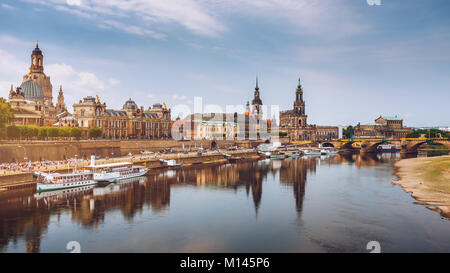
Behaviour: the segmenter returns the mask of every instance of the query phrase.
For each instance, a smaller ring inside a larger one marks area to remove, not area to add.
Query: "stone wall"
[[[155,152],[160,151],[165,148],[181,149],[184,143],[185,149],[197,147],[210,148],[213,141],[209,140],[175,141],[177,140],[131,140],[127,141],[54,141],[12,142],[0,144],[0,163],[4,162],[23,161],[32,160],[30,161],[47,160],[63,160],[67,158],[73,158],[76,156],[79,158],[88,158],[93,153],[103,158],[108,157],[113,157],[124,156],[130,153],[135,154],[145,150]],[[237,145],[241,146],[250,147],[254,146],[256,142],[248,142],[248,143],[223,140],[215,141],[218,148],[224,148]]]

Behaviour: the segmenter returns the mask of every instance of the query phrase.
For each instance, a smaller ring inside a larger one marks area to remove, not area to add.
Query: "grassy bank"
[[[450,193],[450,157],[442,157],[434,158],[423,164],[422,171],[422,178],[424,182],[427,185],[437,190]]]
[[[398,184],[407,192],[411,193],[412,197],[422,202],[429,208],[433,210],[439,210],[442,215],[450,219],[450,156],[442,156],[438,157],[416,158],[399,160],[395,165],[397,170],[398,181],[392,181],[393,183]]]

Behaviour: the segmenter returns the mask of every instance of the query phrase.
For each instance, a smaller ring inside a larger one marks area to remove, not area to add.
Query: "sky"
[[[321,125],[345,125],[371,122],[381,115],[400,116],[408,126],[450,126],[450,0],[380,0],[381,5],[369,5],[370,0],[92,0],[0,0],[0,96],[7,97],[11,84],[19,86],[30,65],[30,56],[37,39],[44,56],[44,72],[52,79],[54,100],[61,84],[68,107],[88,95],[99,95],[102,102],[106,102],[107,108],[120,109],[129,97],[146,108],[155,103],[165,103],[174,110],[180,105],[186,105],[193,110],[194,98],[201,96],[204,110],[209,105],[217,105],[225,109],[227,105],[242,105],[252,100],[257,74],[262,102],[267,105],[279,105],[280,110],[292,110],[298,78],[301,78],[309,123]],[[174,111],[171,118],[176,118],[178,114]]]

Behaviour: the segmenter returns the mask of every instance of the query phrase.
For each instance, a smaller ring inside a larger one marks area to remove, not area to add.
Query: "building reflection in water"
[[[47,192],[36,194],[34,189],[11,191],[0,193],[0,253],[10,243],[15,244],[24,239],[27,252],[39,252],[42,235],[46,233],[51,218],[55,216],[58,222],[62,215],[70,215],[73,222],[79,224],[82,228],[97,230],[100,224],[105,223],[105,215],[112,211],[120,211],[126,221],[132,221],[136,215],[144,210],[150,210],[155,214],[165,214],[166,210],[170,205],[170,195],[172,187],[182,187],[188,185],[198,187],[213,187],[217,189],[235,191],[239,188],[244,188],[247,195],[253,201],[256,217],[261,203],[263,188],[263,184],[270,174],[276,181],[279,174],[280,185],[292,187],[297,212],[302,212],[308,173],[315,173],[318,164],[353,164],[358,167],[367,166],[375,166],[398,155],[346,155],[322,158],[318,157],[282,160],[263,160],[213,166],[203,166],[164,171],[157,173],[151,173],[144,177],[125,180],[105,186],[90,186],[60,191]]]
[[[316,169],[317,160],[321,160],[313,157],[314,158],[302,158],[295,160],[286,160],[282,161],[280,172],[280,184],[290,186],[292,186],[297,211],[300,212],[302,211],[303,203],[308,172],[315,173]]]

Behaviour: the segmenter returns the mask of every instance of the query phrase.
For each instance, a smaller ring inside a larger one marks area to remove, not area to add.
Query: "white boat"
[[[57,190],[93,185],[97,183],[93,178],[93,173],[89,171],[85,171],[83,172],[77,172],[65,174],[55,173],[41,173],[40,176],[39,181],[37,184],[37,192]]]
[[[301,152],[299,151],[288,151],[287,153],[286,151],[286,155],[289,157],[293,158],[297,158],[301,157]]]
[[[377,148],[378,151],[381,152],[396,152],[402,149],[398,146],[393,144],[380,144]]]
[[[130,162],[120,162],[118,163],[114,163],[99,165],[89,166],[92,170],[94,179],[95,181],[110,182],[115,182],[124,179],[138,177],[142,176],[146,174],[148,170],[143,166],[135,166]]]
[[[322,148],[321,150],[321,154],[323,155],[327,155],[338,154],[338,150],[337,150],[333,148]]]
[[[56,190],[40,191],[35,194],[34,195],[35,198],[39,200],[45,198],[53,198],[61,199],[66,198],[70,196],[72,196],[78,193],[86,193],[91,190],[96,186],[95,184],[91,184],[91,185],[84,186],[72,188],[68,188],[60,189]]]
[[[160,159],[160,162],[164,164],[165,164],[166,167],[173,168],[178,168],[182,167],[182,164],[176,163],[176,160],[172,159],[168,160]]]
[[[287,157],[285,153],[283,152],[273,152],[275,153],[271,153],[270,158],[273,159],[285,159]]]
[[[322,154],[320,149],[308,149],[304,150],[304,155],[320,155]]]
[[[327,152],[327,154],[338,154],[339,152],[337,149],[331,148],[326,150]]]

